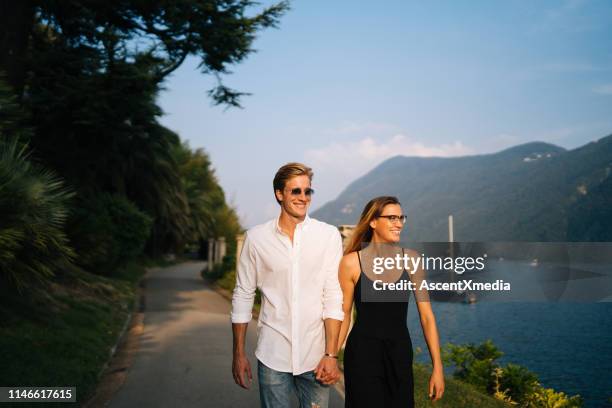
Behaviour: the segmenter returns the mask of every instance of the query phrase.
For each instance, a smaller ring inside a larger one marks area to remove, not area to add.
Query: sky
[[[160,122],[178,133],[193,148],[204,148],[209,155],[220,183],[246,229],[277,216],[280,210],[273,197],[272,180],[278,167],[290,161],[303,162],[314,169],[312,211],[336,197],[354,180],[392,156],[456,156],[491,153],[526,142],[541,141],[572,149],[612,133],[612,2],[607,0],[509,1],[393,1],[375,2],[294,0],[288,13],[282,17],[278,28],[261,31],[253,46],[257,50],[222,79],[227,86],[253,95],[242,98],[243,110],[213,105],[205,92],[216,84],[214,79],[197,71],[198,59],[188,59],[167,81],[158,101],[165,113]]]

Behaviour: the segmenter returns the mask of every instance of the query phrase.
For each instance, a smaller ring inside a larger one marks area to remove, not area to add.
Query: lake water
[[[612,302],[590,303],[483,302],[471,304],[446,302],[431,302],[440,334],[441,346],[448,342],[456,344],[477,343],[490,339],[505,354],[498,362],[503,365],[510,362],[525,366],[537,374],[542,385],[570,395],[580,394],[585,402],[584,407],[606,407],[608,398],[612,396]],[[424,351],[416,360],[430,363],[428,350],[424,340],[416,306],[412,297],[408,315],[408,325],[412,338],[414,348],[419,347]]]

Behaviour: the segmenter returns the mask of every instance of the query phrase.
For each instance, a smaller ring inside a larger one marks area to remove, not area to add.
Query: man
[[[265,408],[288,407],[292,391],[296,392],[301,407],[328,407],[329,386],[339,379],[336,350],[340,324],[343,319],[342,294],[338,279],[338,267],[342,254],[342,242],[337,228],[309,217],[307,213],[314,192],[311,187],[313,171],[301,163],[289,163],[279,169],[273,181],[274,194],[281,210],[278,218],[252,228],[247,232],[237,268],[236,285],[233,294],[231,319],[233,332],[233,376],[238,385],[248,389],[252,379],[251,367],[245,352],[245,340],[247,325],[251,319],[256,287],[261,291],[261,307],[258,324],[258,340],[255,354],[258,360],[258,375],[261,405]]]

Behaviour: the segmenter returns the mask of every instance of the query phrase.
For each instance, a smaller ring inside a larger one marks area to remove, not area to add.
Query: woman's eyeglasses
[[[300,188],[294,188],[290,190],[291,195],[296,196],[300,196],[302,193],[302,189]],[[305,195],[308,197],[312,196],[312,193],[313,195],[315,191],[311,188],[307,188],[303,190]]]
[[[406,222],[407,218],[407,216],[405,215],[380,215],[382,216],[378,216],[378,218],[385,218],[389,220],[390,222],[395,223],[399,221],[400,222],[403,224]]]

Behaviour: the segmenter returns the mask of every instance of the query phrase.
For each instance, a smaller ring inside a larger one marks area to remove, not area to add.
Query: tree
[[[249,0],[154,0],[97,2],[84,0],[66,1],[25,0],[19,1],[1,0],[0,5],[0,70],[4,69],[8,75],[9,81],[20,97],[26,89],[27,73],[32,67],[28,50],[37,28],[41,26],[53,33],[60,33],[69,47],[86,49],[98,53],[104,61],[103,70],[112,71],[116,61],[127,61],[135,64],[146,59],[149,64],[149,73],[155,83],[160,83],[190,55],[199,57],[201,73],[216,75],[219,84],[208,93],[216,103],[239,106],[239,100],[244,93],[230,89],[221,82],[220,76],[229,73],[228,66],[242,61],[253,51],[252,44],[257,32],[263,28],[276,26],[281,16],[288,8],[288,2],[282,1],[264,9],[252,16],[245,15],[258,4]]]
[[[568,241],[573,242],[583,242],[587,241],[596,242],[608,242],[612,240],[612,178],[607,173],[606,176],[599,184],[595,184],[584,196],[580,197],[570,205],[568,213]]]
[[[0,77],[0,288],[7,284],[11,288],[21,291],[44,284],[53,275],[72,261],[74,254],[63,229],[68,212],[68,202],[73,194],[55,174],[32,161],[27,150],[26,141],[31,131],[24,125],[27,121],[26,114],[19,107],[4,81]]]
[[[199,58],[201,72],[215,76],[220,82],[208,92],[214,103],[237,107],[242,93],[229,89],[221,81],[221,76],[228,73],[231,65],[240,62],[253,51],[252,44],[258,30],[276,25],[280,17],[288,8],[287,1],[256,11],[254,2],[246,0],[163,0],[94,2],[89,0],[53,1],[29,0],[10,2],[0,0],[0,70],[4,69],[20,104],[29,115],[31,131],[28,141],[34,156],[73,186],[78,195],[77,206],[105,193],[126,197],[154,221],[147,248],[150,255],[180,250],[196,231],[200,237],[223,224],[239,229],[236,215],[225,202],[224,194],[216,181],[209,186],[185,184],[173,152],[181,146],[179,136],[160,125],[158,119],[162,113],[155,101],[164,81],[190,55]]]
[[[64,182],[48,170],[41,168],[29,160],[25,146],[20,147],[16,140],[0,140],[0,282],[20,291],[42,285],[58,271],[69,265],[75,256],[63,229],[68,213],[67,204],[72,195],[71,191],[65,187]]]
[[[223,236],[227,238],[229,254],[236,249],[235,236],[242,230],[236,212],[226,201],[225,195],[212,169],[210,160],[206,152],[202,149],[191,150],[187,142],[183,142],[183,144],[175,150],[175,154],[183,187],[188,201],[191,219],[191,232],[190,237],[192,242],[199,242],[202,247],[205,239]]]

